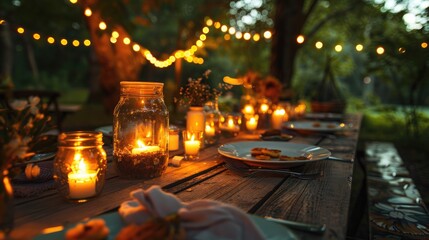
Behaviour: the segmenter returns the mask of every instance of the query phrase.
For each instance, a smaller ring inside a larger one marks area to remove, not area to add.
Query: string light
[[[241,39],[242,37],[242,33],[241,32],[237,32],[236,31],[235,36],[237,39]]]
[[[384,54],[385,51],[383,47],[379,46],[378,48],[377,46],[376,53],[380,55]]]
[[[84,12],[84,14],[87,18],[88,17],[92,16],[92,10],[90,8],[86,8]]]
[[[300,44],[304,43],[305,39],[303,35],[299,35],[297,38],[297,43]]]
[[[35,40],[39,40],[41,36],[39,35],[41,34],[35,33],[34,32],[33,37]]]
[[[251,34],[246,32],[243,36],[244,40],[249,40],[251,38]]]
[[[265,39],[270,39],[272,36],[271,32],[267,30],[268,31],[263,32],[265,33],[263,34]]]
[[[102,30],[106,30],[107,26],[105,22],[104,23],[103,21],[99,23],[99,29]]]
[[[124,39],[123,37],[123,42],[125,45],[129,45],[131,42],[130,38],[126,37]]]
[[[48,37],[47,40],[48,43],[51,44],[55,43],[55,39],[52,37]]]
[[[337,44],[334,48],[336,52],[341,52],[343,48],[342,47],[342,46],[338,44],[338,46]]]
[[[357,44],[355,48],[357,52],[358,51],[359,52],[363,50],[363,45],[361,44]]]
[[[72,45],[76,47],[78,47],[80,44],[81,43],[77,40],[73,40]]]
[[[260,35],[259,34],[255,34],[254,36],[253,34],[253,40],[256,42],[260,40]]]
[[[230,27],[226,25],[223,25],[219,22],[215,22],[211,19],[207,19],[204,26],[201,31],[199,38],[192,47],[186,50],[179,50],[172,54],[165,60],[159,60],[153,56],[149,50],[144,48],[127,37],[122,38],[122,42],[126,45],[132,44],[132,49],[136,52],[140,52],[149,62],[158,67],[168,67],[178,59],[182,58],[190,63],[202,64],[204,60],[193,55],[198,49],[203,47],[204,43],[207,39],[207,35],[210,31],[210,27],[214,27],[224,33],[224,39],[228,41],[231,39],[231,35],[234,35],[236,39],[243,39],[247,41],[251,39],[257,43],[262,37],[259,33],[252,34],[248,32],[244,33],[237,31],[234,27]],[[112,31],[110,41],[112,44],[116,44],[120,36],[117,31]],[[271,39],[272,35],[271,31],[267,30],[263,32],[262,36],[267,40]],[[101,21],[98,26],[100,30],[107,30],[107,24],[103,21]],[[89,7],[84,10],[84,15],[88,17],[92,16],[92,11]],[[305,39],[304,35],[299,35],[296,40],[299,44],[304,43]],[[46,41],[50,44],[56,43],[55,37],[48,37]],[[323,44],[321,41],[317,41],[314,46],[318,49],[323,48]],[[87,39],[82,41],[83,45],[87,47],[91,45],[91,41]],[[343,47],[339,44],[334,47],[334,51],[341,52]],[[380,46],[376,50],[377,54],[384,54],[384,48]],[[64,38],[59,41],[61,45],[67,46],[68,42],[69,41]],[[73,40],[72,45],[76,47],[80,46],[81,42],[78,40]],[[359,44],[354,48],[359,52],[363,50],[363,44]],[[41,38],[40,34],[34,32],[33,37],[36,41]],[[20,27],[16,29],[19,34],[23,34],[25,32],[24,28]],[[428,48],[428,43],[422,41],[421,48]],[[399,53],[405,53],[405,48],[398,48]],[[69,0],[73,4],[77,3],[77,0]],[[0,19],[0,24],[5,23],[5,20]]]

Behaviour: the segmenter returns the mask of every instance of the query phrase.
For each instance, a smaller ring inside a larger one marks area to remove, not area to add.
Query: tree
[[[279,79],[287,90],[292,87],[292,82],[297,54],[302,45],[297,44],[297,36],[302,35],[306,36],[306,41],[316,34],[324,25],[348,13],[362,2],[359,0],[340,4],[344,1],[334,2],[338,5],[334,9],[334,4],[328,5],[329,12],[320,11],[321,5],[319,0],[298,1],[290,0],[275,0],[274,31],[271,50],[271,61],[270,70],[271,74]],[[319,9],[318,22],[315,22],[313,25],[306,27],[306,24],[314,12]]]

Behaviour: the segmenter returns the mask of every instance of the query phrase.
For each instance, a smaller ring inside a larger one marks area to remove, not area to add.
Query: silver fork
[[[317,172],[308,173],[296,172],[284,169],[275,169],[255,168],[251,168],[244,166],[236,166],[239,164],[235,163],[235,164],[228,162],[230,161],[225,161],[225,167],[233,172],[247,177],[258,173],[264,173],[283,174],[290,175],[290,176],[305,180],[313,179],[319,177],[321,173]]]

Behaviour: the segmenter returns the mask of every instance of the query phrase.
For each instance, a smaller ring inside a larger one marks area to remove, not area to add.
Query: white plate
[[[346,124],[338,122],[332,121],[290,121],[285,123],[284,122],[283,127],[287,129],[299,131],[318,132],[333,132],[346,130],[347,126]]]
[[[249,215],[252,220],[262,231],[267,240],[293,240],[298,239],[297,237],[290,229],[279,224],[268,221],[260,217],[253,215]],[[107,240],[113,240],[118,233],[124,225],[123,221],[117,212],[112,213],[104,214],[99,217],[105,220],[106,224],[109,228],[110,231]],[[43,234],[39,235],[34,238],[36,240],[51,240],[64,239],[67,228],[64,230],[48,234]],[[73,227],[74,225],[70,226]]]
[[[311,113],[306,113],[304,116],[304,118],[315,120],[329,120],[333,121],[337,120],[337,121],[341,120],[344,116],[343,114],[335,113],[325,113],[309,112]]]
[[[276,168],[286,168],[301,165],[306,163],[313,162],[328,158],[331,154],[329,150],[317,146],[304,144],[286,142],[268,141],[244,141],[242,142],[236,142],[222,145],[218,148],[218,152],[223,156],[242,161],[249,165],[261,167]],[[281,155],[286,155],[294,157],[301,156],[307,157],[307,160],[297,160],[281,161],[277,158],[269,160],[259,160],[251,156],[251,148],[263,148],[276,149],[281,150]]]

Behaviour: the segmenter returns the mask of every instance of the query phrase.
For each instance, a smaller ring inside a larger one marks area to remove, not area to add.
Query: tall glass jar
[[[149,82],[126,82],[121,82],[121,92],[120,99],[114,110],[113,123],[113,151],[114,161],[119,176],[126,178],[139,179],[147,179],[160,176],[166,170],[168,163],[169,120],[169,114],[163,98],[163,83]]]
[[[220,137],[221,130],[220,129],[220,122],[221,112],[219,111],[218,102],[218,97],[216,97],[214,101],[210,101],[206,103],[204,108],[205,118],[205,126],[204,137],[205,143],[210,145],[213,144],[217,143]]]
[[[88,199],[97,196],[101,191],[104,185],[107,167],[106,154],[103,148],[102,132],[80,131],[74,132],[65,132],[60,134],[58,138],[58,150],[54,162],[54,177],[57,188],[62,196],[70,200],[80,202],[84,202]]]

